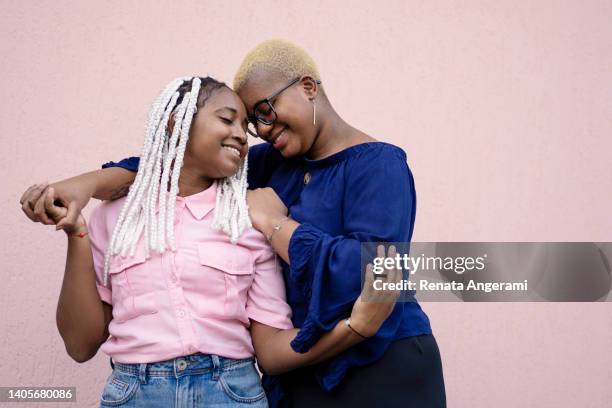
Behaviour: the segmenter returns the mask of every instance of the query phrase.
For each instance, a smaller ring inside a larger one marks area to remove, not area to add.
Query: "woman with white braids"
[[[291,310],[285,301],[284,281],[268,237],[252,227],[247,205],[247,118],[245,106],[237,95],[224,84],[211,78],[187,77],[171,81],[155,101],[150,111],[140,163],[135,179],[126,197],[101,203],[92,212],[88,223],[79,213],[76,223],[69,227],[58,224],[75,208],[54,201],[54,188],[37,189],[49,223],[67,232],[68,250],[64,280],[57,308],[57,325],[70,356],[79,363],[91,359],[100,349],[110,356],[113,369],[101,396],[101,406],[160,407],[227,406],[267,406],[267,399],[254,363],[255,352],[260,368],[267,373],[276,374],[322,361],[364,340],[362,333],[375,332],[392,310],[395,293],[390,293],[383,303],[357,301],[352,311],[353,326],[340,321],[306,353],[295,352],[290,345],[298,331],[291,323]],[[371,295],[371,285],[366,285],[366,294]]]

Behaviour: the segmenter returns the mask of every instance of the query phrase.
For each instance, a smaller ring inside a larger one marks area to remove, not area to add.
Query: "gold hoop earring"
[[[316,123],[316,107],[314,99],[313,101],[313,125],[317,124]]]

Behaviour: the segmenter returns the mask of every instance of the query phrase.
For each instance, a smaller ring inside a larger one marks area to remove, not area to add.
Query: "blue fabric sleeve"
[[[130,171],[137,172],[139,164],[140,158],[136,156],[125,158],[117,162],[111,161],[103,164],[102,169],[113,167],[120,167]]]
[[[413,230],[416,207],[416,195],[413,177],[407,164],[405,154],[400,149],[378,149],[359,156],[346,165],[343,216],[345,234],[338,236],[332,236],[312,225],[303,222],[294,232],[289,242],[290,275],[293,280],[311,284],[306,293],[310,300],[307,316],[291,346],[297,352],[306,353],[319,339],[324,332],[333,329],[339,320],[349,315],[353,304],[361,292],[361,242],[406,242],[410,240]]]

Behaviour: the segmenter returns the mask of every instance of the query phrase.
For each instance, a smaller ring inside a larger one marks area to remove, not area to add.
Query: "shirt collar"
[[[177,196],[177,203],[184,202],[187,207],[196,219],[200,220],[213,210],[216,204],[217,183],[213,182],[209,188],[198,193],[185,197]]]

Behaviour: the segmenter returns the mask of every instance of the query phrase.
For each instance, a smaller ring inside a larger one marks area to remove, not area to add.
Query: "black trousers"
[[[338,387],[330,393],[324,392],[317,383],[310,369],[301,369],[283,376],[283,383],[291,405],[295,408],[352,407],[445,408],[446,404],[445,390],[441,360],[437,343],[433,335],[421,335],[394,341],[381,360],[370,365],[350,369]]]

